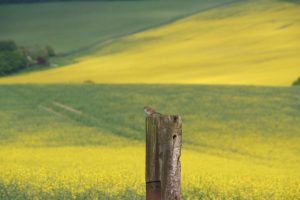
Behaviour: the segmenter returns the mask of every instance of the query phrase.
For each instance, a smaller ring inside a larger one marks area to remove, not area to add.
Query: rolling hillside
[[[0,199],[9,199],[145,199],[144,179],[145,159],[143,106],[148,104],[153,106],[163,113],[180,113],[183,117],[182,187],[183,199],[296,199],[300,194],[299,188],[300,166],[299,154],[300,130],[300,88],[208,86],[108,85],[68,85],[40,86],[11,85],[0,87],[0,189]]]
[[[164,24],[192,13],[225,4],[237,0],[213,0],[209,1],[189,0],[183,1],[179,0],[163,1],[150,0],[148,1],[84,1],[21,4],[0,5],[0,40],[7,39],[11,39],[22,45],[50,45],[59,53],[67,55],[83,51],[104,43],[108,43],[113,39],[139,31]]]
[[[183,139],[181,159],[181,186],[182,200],[207,199],[213,200],[236,199],[271,200],[298,199],[300,195],[300,87],[286,87],[300,76],[300,5],[289,1],[262,0],[258,1],[241,1],[232,4],[225,0],[205,1],[165,1],[152,1],[148,1],[69,3],[54,3],[23,5],[0,5],[0,40],[11,34],[19,43],[30,44],[34,41],[41,44],[47,40],[58,47],[60,52],[70,53],[69,59],[80,55],[74,64],[53,68],[46,68],[42,71],[26,72],[0,78],[0,199],[19,199],[23,200],[42,199],[57,200],[118,199],[145,200],[145,115],[142,108],[146,105],[152,106],[159,112],[169,114],[180,114],[183,119]],[[206,11],[178,20],[182,16],[198,10]],[[104,16],[111,16],[110,20],[97,21]],[[148,29],[141,32],[133,33],[143,29]],[[41,26],[47,20],[47,26]]]
[[[78,59],[77,63],[64,67],[28,74],[0,79],[0,83],[81,83],[85,82],[106,83],[176,83],[193,84],[197,83],[212,84],[231,84],[287,86],[299,77],[300,73],[300,26],[299,19],[300,5],[281,1],[256,1],[235,4],[226,7],[218,8],[192,16],[169,25],[126,37]]]

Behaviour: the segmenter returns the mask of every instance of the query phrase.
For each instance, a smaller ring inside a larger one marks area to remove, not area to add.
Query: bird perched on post
[[[152,108],[148,106],[145,106],[144,109],[145,114],[148,116],[152,115],[153,114],[161,114],[157,112]]]

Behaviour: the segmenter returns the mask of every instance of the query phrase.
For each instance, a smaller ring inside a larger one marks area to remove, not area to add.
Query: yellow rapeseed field
[[[300,5],[281,1],[264,1],[243,2],[222,8],[218,8],[195,15],[166,26],[133,35],[119,40],[100,49],[89,55],[79,58],[76,63],[65,67],[0,79],[0,83],[81,83],[87,81],[92,81],[98,83],[177,83],[192,84],[196,83],[215,84],[232,84],[269,85],[288,86],[300,76]]]
[[[51,200],[88,199],[111,199],[140,200],[145,199],[145,121],[142,107],[145,102],[153,103],[161,113],[179,113],[183,118],[183,139],[181,159],[182,173],[182,199],[199,200],[235,200],[239,199],[266,200],[295,200],[300,198],[300,108],[299,88],[293,87],[200,86],[122,85],[96,85],[82,84],[80,85],[5,85],[0,87],[0,199],[18,199],[22,200],[43,199]]]
[[[133,147],[118,148],[108,147],[71,147],[49,148],[12,148],[0,147],[0,158],[2,162],[0,166],[0,177],[2,185],[2,189],[8,191],[10,197],[24,195],[28,198],[41,199],[45,198],[50,199],[74,199],[84,197],[91,199],[103,199],[107,198],[118,199],[143,199],[145,192],[144,174],[145,164],[144,154],[145,150],[143,145],[137,145]],[[295,199],[300,196],[300,172],[286,163],[269,162],[269,166],[257,159],[242,157],[236,159],[230,156],[223,156],[189,150],[183,150],[182,157],[182,187],[184,199]]]

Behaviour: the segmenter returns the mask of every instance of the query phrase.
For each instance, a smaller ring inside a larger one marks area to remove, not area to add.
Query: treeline
[[[0,41],[0,76],[2,76],[16,72],[22,69],[31,67],[40,66],[45,66],[49,65],[49,57],[51,57],[55,56],[55,52],[52,47],[48,46],[43,47],[39,46],[32,46],[28,47],[22,46],[17,46],[15,42],[13,41],[7,40],[9,41]]]
[[[39,3],[56,2],[63,2],[80,1],[130,1],[128,0],[0,0],[0,4],[6,4],[23,3]],[[134,0],[137,1],[144,1],[142,0]]]

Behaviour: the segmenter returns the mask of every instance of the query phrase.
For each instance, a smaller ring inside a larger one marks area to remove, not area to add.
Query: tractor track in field
[[[67,116],[60,113],[56,111],[55,111],[52,109],[48,107],[41,105],[38,106],[38,107],[43,110],[56,116],[61,117],[67,119],[69,119],[69,117],[67,117]]]
[[[210,6],[190,13],[179,16],[173,18],[149,27],[140,29],[133,31],[130,32],[126,34],[122,34],[103,41],[97,41],[91,44],[76,50],[71,51],[63,53],[60,53],[56,56],[62,57],[75,56],[79,56],[84,54],[84,52],[95,49],[100,48],[113,43],[119,40],[124,37],[141,32],[152,29],[156,28],[169,24],[174,23],[184,18],[189,17],[198,13],[207,11],[212,9],[219,8],[231,5],[237,3],[245,1],[246,0],[234,0],[226,2],[219,4]]]
[[[76,109],[72,107],[56,101],[54,101],[51,103],[57,107],[61,108],[65,110],[73,113],[78,115],[82,115],[83,114],[82,111]]]
[[[61,110],[58,111],[51,108],[47,107],[43,105],[39,105],[38,107],[43,110],[53,114],[57,116],[62,117],[69,119],[71,119],[72,118],[66,115],[60,112],[59,111],[69,111],[66,113],[71,113],[82,117],[90,120],[94,120],[98,121],[98,118],[95,117],[91,115],[83,113],[83,112],[70,106],[57,101],[51,101],[52,105]]]
[[[81,116],[83,113],[83,112],[72,107],[61,103],[56,101],[53,101],[52,104],[56,107],[77,115]],[[49,107],[47,107],[43,105],[39,105],[38,108],[39,108],[58,117],[61,117],[67,119],[71,119],[70,117],[64,114]]]
[[[105,119],[98,118],[90,114],[85,113],[70,106],[59,102],[57,101],[52,101],[47,105],[38,105],[37,107],[42,110],[46,112],[59,118],[61,118],[74,122],[79,123],[85,126],[92,127],[100,130],[101,131],[106,130],[104,131],[110,132],[111,127],[106,125],[106,123]],[[118,134],[124,130],[120,130],[116,129],[111,134],[120,135]],[[66,111],[68,112],[63,112]]]

